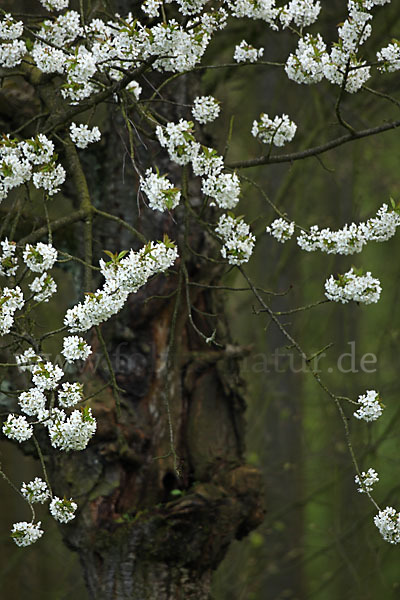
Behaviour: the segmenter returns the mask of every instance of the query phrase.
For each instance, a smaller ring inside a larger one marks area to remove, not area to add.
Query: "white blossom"
[[[42,360],[40,356],[36,354],[36,353],[32,347],[26,349],[22,355],[16,355],[16,362],[21,372],[27,371],[31,372],[33,368],[36,364]]]
[[[278,28],[276,24],[276,19],[279,13],[278,9],[275,6],[275,0],[257,0],[256,2],[253,0],[226,0],[226,3],[230,10],[232,15],[237,18],[241,18],[246,17],[252,19],[259,19],[263,20],[269,24],[271,28],[276,30]]]
[[[32,168],[28,160],[23,157],[18,144],[6,137],[0,143],[0,201],[5,198],[6,198],[10,190],[30,180],[32,171]]]
[[[342,86],[345,76],[346,78],[345,90],[350,93],[356,93],[370,77],[370,67],[366,66],[366,61],[359,60],[354,54],[350,54],[342,50],[340,46],[334,46],[329,55],[324,62],[323,67],[324,76],[332,83],[337,85]]]
[[[235,49],[233,57],[234,60],[239,63],[242,62],[248,62],[253,63],[263,56],[264,48],[257,49],[255,48],[244,40],[242,40],[240,44],[235,46]]]
[[[273,144],[278,147],[280,147],[291,141],[295,134],[297,127],[295,123],[285,114],[281,116],[275,116],[273,120],[266,114],[262,113],[260,116],[260,121],[253,121],[253,126],[251,131],[252,135],[264,143]]]
[[[201,59],[205,52],[212,37],[201,23],[187,30],[174,19],[170,19],[165,23],[161,23],[154,26],[150,29],[149,34],[143,46],[143,59],[152,56],[158,57],[154,64],[154,68],[160,71],[175,72],[181,72],[192,70]]]
[[[7,238],[0,243],[2,250],[2,254],[0,257],[0,275],[8,277],[15,275],[18,268],[18,260],[15,255],[16,249],[16,242],[9,242]]]
[[[101,138],[101,134],[99,129],[96,125],[90,130],[87,124],[83,124],[77,125],[73,122],[70,126],[70,135],[71,139],[76,146],[81,149],[85,149],[89,144],[99,141]]]
[[[220,111],[220,106],[218,101],[214,97],[210,96],[199,96],[194,99],[194,105],[192,109],[192,114],[195,119],[201,124],[203,124],[214,121],[219,115]]]
[[[325,295],[329,300],[337,302],[346,303],[352,301],[369,304],[378,302],[382,288],[378,279],[372,277],[370,271],[363,275],[357,274],[352,267],[350,270],[343,275],[339,275],[337,280],[332,275],[325,283]]]
[[[280,218],[273,221],[270,226],[266,227],[266,232],[271,234],[276,239],[280,242],[283,243],[290,239],[294,232],[294,228],[295,224],[294,222],[290,222],[284,219]]]
[[[128,255],[125,251],[107,263],[102,260],[100,262],[101,271],[106,280],[105,286],[93,293],[87,294],[85,300],[67,311],[64,322],[71,332],[81,332],[89,330],[91,327],[107,320],[113,315],[118,313],[126,302],[129,293],[137,292],[140,287],[144,285],[151,276],[165,271],[172,266],[178,256],[176,246],[165,237],[164,241],[157,243],[151,242],[137,252],[131,250]]]
[[[52,165],[44,165],[38,172],[34,173],[32,179],[34,186],[38,189],[43,188],[50,196],[55,194],[59,192],[61,183],[64,183],[66,175],[65,169],[60,165],[50,164]]]
[[[324,76],[324,65],[328,59],[326,51],[326,46],[320,34],[314,35],[308,34],[304,37],[299,39],[298,46],[295,54],[290,54],[286,63],[285,68],[288,78],[300,84],[312,84],[320,82]]]
[[[222,156],[219,155],[215,149],[206,147],[197,143],[192,146],[192,152],[191,161],[194,174],[198,176],[218,177],[224,166],[224,162]]]
[[[14,40],[0,44],[0,66],[7,68],[12,68],[20,64],[27,51],[26,46],[23,40],[12,39]]]
[[[10,439],[15,440],[20,443],[26,441],[32,437],[33,433],[33,429],[32,425],[28,422],[25,416],[20,416],[12,414],[9,414],[6,421],[3,424],[2,432]]]
[[[181,14],[186,15],[190,15],[195,14],[201,12],[205,5],[210,0],[176,0],[177,4],[179,5]]]
[[[71,499],[69,500],[65,499],[67,498],[61,499],[59,497],[55,496],[50,503],[49,509],[51,514],[55,519],[61,523],[67,523],[75,518],[75,512],[77,508],[77,504]]]
[[[133,80],[127,85],[125,89],[129,92],[134,95],[135,99],[138,101],[140,97],[142,91],[141,87],[137,81]]]
[[[369,493],[373,490],[373,485],[379,481],[379,478],[377,473],[373,468],[369,468],[367,472],[361,472],[360,476],[356,475],[355,478],[355,482],[358,487],[358,492],[363,493]]]
[[[92,327],[106,321],[112,316],[120,311],[124,305],[129,294],[116,289],[113,293],[106,288],[93,293],[87,294],[83,303],[79,303],[67,311],[64,320],[64,324],[69,328],[71,332],[83,332],[88,330]]]
[[[140,188],[146,195],[149,201],[149,206],[154,210],[158,210],[162,212],[173,209],[179,204],[181,196],[180,190],[173,185],[165,175],[161,176],[157,173],[153,173],[152,168],[146,169],[145,178],[141,178],[140,184]]]
[[[57,388],[59,380],[63,377],[64,374],[62,370],[59,366],[47,361],[46,363],[40,362],[33,366],[32,371],[32,380],[35,386],[41,390],[53,390]]]
[[[55,294],[57,290],[57,286],[53,278],[45,272],[39,277],[36,277],[29,285],[30,290],[36,294],[33,297],[33,299],[38,302],[48,302],[51,296]]]
[[[21,393],[18,398],[18,403],[22,411],[23,412],[30,416],[34,416],[41,412],[45,409],[46,403],[46,397],[42,390],[34,387],[26,391]]]
[[[150,17],[159,17],[160,15],[160,8],[162,4],[162,0],[144,0],[146,1],[142,3],[141,9]]]
[[[25,499],[30,503],[40,503],[42,504],[49,499],[50,495],[49,490],[45,481],[38,477],[34,477],[36,478],[27,483],[23,482],[21,489],[21,492]]]
[[[80,22],[80,16],[78,12],[70,10],[54,19],[44,21],[37,35],[43,40],[51,42],[53,44],[49,48],[57,47],[60,49],[67,47],[79,37],[83,35],[84,31]]]
[[[33,48],[30,54],[38,68],[44,73],[55,73],[64,74],[66,55],[62,49],[58,49],[43,43],[39,41],[35,41]]]
[[[221,30],[225,28],[227,24],[228,14],[224,8],[220,7],[220,8],[203,13],[200,17],[200,21],[202,26],[202,29],[210,35],[212,35],[217,31]]]
[[[158,273],[165,271],[173,265],[178,255],[176,246],[166,238],[163,242],[150,242],[145,246],[135,253],[132,249],[127,255],[116,261],[111,260],[107,263],[100,259],[100,265],[101,271],[106,280],[105,289],[112,293],[116,290],[128,293],[134,293],[147,282],[149,278]]]
[[[384,540],[390,543],[395,544],[400,543],[400,514],[392,507],[387,507],[381,511],[374,518],[374,522]]]
[[[221,254],[223,258],[227,258],[229,263],[235,265],[240,265],[248,261],[253,251],[255,240],[255,236],[251,234],[249,226],[240,217],[236,218],[230,215],[223,214],[220,218],[215,231],[223,239],[223,245],[221,249]]]
[[[68,7],[69,3],[69,0],[39,0],[43,7],[47,9],[49,11],[59,11],[63,10]]]
[[[359,407],[356,412],[353,413],[353,416],[360,420],[364,420],[368,422],[374,421],[380,417],[383,411],[383,405],[379,396],[378,392],[371,390],[367,390],[364,395],[360,395],[358,399]]]
[[[44,134],[39,134],[34,138],[32,138],[21,143],[21,149],[25,157],[31,164],[36,166],[41,165],[46,165],[52,161],[54,157],[54,145],[52,141],[47,138]]]
[[[36,542],[43,534],[43,530],[40,530],[41,522],[34,523],[22,522],[18,522],[13,525],[11,532],[11,536],[17,546],[23,547],[28,546]]]
[[[79,410],[75,410],[67,417],[64,411],[59,409],[56,411],[54,408],[50,417],[46,424],[48,428],[49,435],[52,446],[62,451],[79,450],[84,450],[94,434],[96,430],[96,421],[92,415],[90,407]]]
[[[400,43],[398,40],[394,40],[389,45],[381,49],[377,54],[377,59],[380,64],[378,68],[383,72],[392,72],[396,71],[400,69]]]
[[[91,348],[82,337],[74,336],[68,336],[63,338],[63,346],[62,353],[66,359],[67,363],[71,363],[76,360],[86,360],[92,352]]]
[[[289,26],[293,22],[296,26],[300,28],[309,26],[314,23],[317,19],[321,9],[321,6],[319,0],[316,1],[312,0],[292,0],[280,10],[279,18],[284,28]]]
[[[34,272],[42,273],[52,268],[57,259],[57,250],[50,244],[39,242],[34,246],[30,244],[26,244],[23,254],[23,258],[25,263],[30,270]]]
[[[66,382],[62,384],[60,389],[58,391],[58,399],[59,405],[63,408],[69,408],[75,405],[83,400],[83,385],[77,382],[73,383]]]
[[[156,130],[156,134],[160,144],[162,147],[166,148],[172,161],[173,161],[180,165],[185,165],[189,163],[194,153],[197,149],[196,141],[193,135],[193,122],[180,119],[179,123],[168,122],[165,127],[157,126]]]
[[[214,200],[209,204],[212,206],[216,205],[220,208],[225,209],[233,209],[239,201],[240,187],[239,178],[236,173],[231,174],[221,173],[215,175],[210,175],[202,180],[202,192]]]
[[[0,40],[13,40],[19,38],[23,33],[23,21],[16,21],[10,13],[5,13],[3,17],[0,21]]]
[[[370,241],[376,241],[383,242],[393,237],[397,229],[400,225],[400,214],[395,210],[388,210],[388,205],[384,203],[377,212],[376,216],[358,224],[353,223],[346,225],[341,229],[332,232],[328,227],[320,230],[316,224],[310,228],[310,232],[303,231],[296,240],[298,244],[304,251],[313,251],[320,250],[329,254],[338,254],[349,255],[361,252],[365,244]]]
[[[5,335],[9,333],[14,322],[14,313],[18,310],[22,309],[24,305],[24,299],[22,291],[18,285],[14,289],[6,287],[1,290],[0,288],[0,335]]]

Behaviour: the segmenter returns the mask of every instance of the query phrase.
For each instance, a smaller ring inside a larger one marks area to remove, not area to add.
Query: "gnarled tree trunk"
[[[54,457],[54,471],[60,474],[60,490],[70,481],[70,494],[79,500],[81,511],[75,522],[63,529],[66,542],[79,553],[90,593],[97,600],[150,600],[209,599],[211,574],[218,565],[232,540],[240,538],[262,521],[263,513],[260,496],[260,478],[257,470],[244,463],[243,401],[237,362],[244,350],[232,345],[225,319],[223,301],[208,287],[186,285],[184,271],[159,277],[130,299],[127,308],[104,328],[104,335],[121,393],[121,410],[119,416],[111,388],[96,397],[93,404],[99,425],[95,440],[86,454]],[[189,281],[206,286],[218,283],[222,265],[202,262],[185,249],[186,241],[197,253],[211,255],[214,242],[200,228],[195,220],[189,223],[189,236],[185,231],[182,211],[176,210],[176,224],[171,217],[137,208],[137,174],[130,164],[126,129],[121,118],[111,109],[108,119],[108,129],[101,153],[86,157],[85,172],[91,171],[89,186],[92,197],[99,207],[130,222],[149,239],[160,239],[164,231],[179,243]],[[94,224],[94,255],[105,249],[116,251],[143,245],[117,223],[96,220]],[[155,162],[162,172],[171,171],[171,164],[148,145],[142,146],[138,136],[135,157],[142,169]],[[192,311],[194,324],[211,337],[213,324],[204,313],[218,314],[218,339],[223,348],[207,345],[194,329],[188,315],[188,301],[195,307]],[[90,361],[85,374],[87,390],[100,388],[109,378],[105,361],[98,367]],[[186,102],[187,77],[175,86],[175,100]],[[170,110],[165,116],[175,121],[178,115]],[[189,182],[192,194],[196,193],[195,182]]]

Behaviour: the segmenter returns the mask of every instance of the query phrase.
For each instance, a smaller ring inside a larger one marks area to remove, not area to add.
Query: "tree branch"
[[[258,158],[245,161],[236,161],[225,166],[232,169],[243,169],[267,164],[291,162],[318,155],[354,140],[360,139],[381,133],[389,130],[398,128],[400,125],[400,120],[387,123],[382,125],[352,133],[347,134],[318,146],[301,151],[282,155],[262,156]]]

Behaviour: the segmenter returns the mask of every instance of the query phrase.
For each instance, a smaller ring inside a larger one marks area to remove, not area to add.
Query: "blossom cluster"
[[[29,284],[31,290],[34,294],[33,299],[38,302],[48,302],[51,297],[55,294],[57,290],[57,286],[53,278],[45,272],[39,277],[36,277],[33,282]]]
[[[76,125],[76,123],[71,123],[70,128],[70,136],[72,141],[77,147],[81,149],[85,149],[89,144],[99,141],[101,138],[101,134],[99,129],[96,125],[91,129],[85,124]]]
[[[276,116],[272,119],[266,114],[262,113],[259,121],[254,120],[251,132],[254,137],[267,144],[273,144],[278,147],[284,146],[284,145],[292,140],[296,132],[297,127],[295,123],[289,119],[288,115]]]
[[[56,496],[53,497],[45,481],[38,477],[27,483],[23,482],[21,489],[21,494],[29,504],[38,503],[43,504],[50,499],[49,510],[54,519],[62,523],[67,523],[75,518],[75,513],[78,505],[71,499],[67,500],[64,496],[63,500]],[[36,542],[43,534],[43,530],[40,529],[41,523],[34,523],[20,522],[14,524],[10,534],[12,538],[18,546],[27,546]]]
[[[192,69],[201,59],[210,42],[212,34],[223,26],[224,10],[220,9],[203,15],[190,23],[186,28],[173,19],[147,27],[130,14],[126,18],[107,22],[95,18],[82,26],[79,13],[73,10],[68,11],[52,20],[45,20],[38,32],[38,38],[34,43],[30,53],[37,67],[45,73],[56,73],[64,76],[66,80],[61,90],[63,97],[70,100],[71,104],[75,104],[102,89],[96,79],[96,75],[105,73],[114,80],[120,80],[128,66],[137,67],[145,61],[153,58],[153,68],[160,71],[181,72]],[[159,2],[146,2],[142,7],[150,16],[158,16]],[[192,12],[193,2],[180,1],[181,12]],[[74,46],[77,40],[82,37],[87,39],[87,44]],[[141,87],[137,85],[133,90],[138,97]]]
[[[39,241],[35,246],[30,244],[26,244],[23,254],[23,258],[26,265],[33,272],[43,273],[54,266],[57,259],[57,250],[50,244],[46,244]]]
[[[27,244],[23,253],[23,260],[30,271],[35,272],[42,273],[41,277],[36,278],[28,285],[33,295],[33,299],[38,302],[47,302],[52,295],[56,292],[57,287],[52,277],[47,274],[46,269],[52,268],[57,258],[57,252],[50,244],[40,243],[33,245]],[[0,291],[0,335],[5,335],[9,333],[14,323],[14,316],[16,311],[20,310],[24,307],[25,303],[23,292],[18,285],[13,288],[5,287]],[[16,244],[7,240],[0,242],[2,253],[0,257],[0,275],[10,277],[16,274],[18,267],[18,259],[16,255]]]
[[[383,411],[383,405],[379,396],[378,392],[371,390],[367,390],[364,395],[359,396],[358,401],[359,405],[360,405],[356,412],[353,413],[357,419],[368,421],[366,422],[374,421],[380,417]]]
[[[6,68],[12,68],[18,65],[26,54],[27,50],[25,42],[19,39],[23,34],[24,25],[22,21],[16,21],[10,13],[5,13],[3,17],[0,21],[0,65]]]
[[[318,18],[321,9],[320,0],[290,0],[290,2],[282,7],[279,14],[279,19],[283,26],[285,28],[292,24],[299,28],[307,27],[313,24]]]
[[[59,186],[65,181],[65,170],[61,165],[56,163],[57,156],[54,152],[54,143],[43,134],[39,134],[34,138],[24,141],[19,141],[8,136],[4,136],[0,143],[0,201],[4,199],[12,189],[32,180],[34,186],[38,189],[43,188],[49,195],[53,195],[59,191]]]
[[[300,38],[298,44],[295,54],[290,54],[285,65],[285,70],[288,78],[300,84],[311,84],[320,82],[324,76],[324,68],[327,59],[326,46],[320,34],[314,35],[307,33],[304,37]]]
[[[264,0],[255,2],[251,0],[226,0],[226,3],[234,17],[239,18],[261,19],[268,23],[273,30],[279,29],[279,27],[286,28],[292,25],[302,29],[309,26],[315,22],[319,15],[321,8],[319,0],[291,0],[286,4],[277,8],[275,0]]]
[[[400,44],[399,40],[393,40],[389,45],[381,49],[377,54],[377,59],[380,64],[378,68],[381,72],[393,72],[400,69]]]
[[[86,407],[79,410],[77,409],[72,411],[68,417],[63,409],[53,409],[50,418],[45,424],[47,426],[50,439],[52,446],[62,451],[80,450],[84,450],[95,433],[97,425],[96,420],[93,416],[90,408]]]
[[[63,499],[58,498],[60,497],[55,496],[50,503],[50,512],[55,519],[61,523],[67,523],[75,518],[75,512],[77,508],[77,504],[71,500]]]
[[[375,6],[384,4],[391,0],[348,0],[348,16],[338,27],[339,41],[333,44],[329,52],[320,34],[314,35],[308,33],[300,38],[295,53],[290,54],[285,65],[285,70],[289,78],[298,83],[312,84],[320,81],[325,78],[332,83],[340,86],[345,85],[345,90],[350,93],[356,93],[370,77],[370,68],[365,60],[359,58],[358,53],[361,47],[371,35],[372,29],[371,23],[373,16],[369,11]],[[400,53],[396,41],[377,53],[378,62],[382,64],[378,68],[383,71],[389,71],[398,69],[400,65]]]
[[[48,500],[50,496],[49,490],[45,481],[38,477],[35,477],[35,479],[27,483],[23,482],[21,489],[21,493],[26,500],[30,503],[40,503],[42,504]]]
[[[4,287],[1,291],[0,287],[0,335],[4,335],[10,332],[14,322],[14,315],[17,310],[21,310],[25,303],[21,287],[17,286],[13,288]]]
[[[400,543],[400,514],[392,507],[387,507],[381,511],[374,518],[374,522],[384,540],[390,543],[395,544]]]
[[[266,232],[271,234],[279,242],[283,243],[290,239],[294,232],[294,222],[290,222],[282,218],[280,218],[273,221],[270,226],[266,227]]]
[[[20,393],[19,402],[20,409],[31,416],[35,416],[36,421],[30,423],[26,417],[21,415],[9,414],[3,425],[3,433],[9,438],[21,443],[31,438],[33,434],[33,426],[38,423],[44,425],[47,429],[52,446],[63,451],[76,451],[85,449],[96,430],[97,425],[90,408],[85,407],[79,410],[73,410],[69,416],[63,409],[53,408],[49,410],[45,409],[46,401],[45,390],[38,388],[32,388],[26,392]],[[59,404],[67,409],[83,399],[81,384],[72,384],[64,383],[58,395]]]
[[[179,204],[181,196],[180,190],[173,185],[166,176],[160,176],[159,173],[154,173],[152,169],[150,168],[146,170],[145,177],[141,179],[140,188],[146,195],[149,201],[149,206],[154,210],[158,210],[162,212],[173,209]]]
[[[78,360],[86,360],[91,353],[92,352],[91,348],[82,337],[76,336],[66,336],[63,340],[63,348],[62,353],[68,363]]]
[[[233,265],[239,265],[248,261],[253,251],[255,240],[255,236],[250,233],[249,225],[245,223],[241,217],[235,217],[230,214],[223,214],[220,218],[217,226],[215,230],[218,235],[223,239],[223,245],[221,251],[222,258],[227,258],[228,262]]]
[[[178,255],[176,246],[166,237],[163,242],[151,242],[135,253],[132,249],[126,257],[124,252],[107,262],[100,260],[100,269],[106,281],[103,287],[95,292],[87,294],[85,300],[67,311],[64,322],[71,332],[82,332],[109,319],[113,315],[118,313],[125,303],[129,294],[135,292],[147,282],[149,278],[158,273],[164,272],[173,265]]]
[[[397,210],[389,210],[387,204],[383,204],[379,209],[376,216],[358,224],[352,223],[339,230],[332,231],[328,228],[321,229],[316,225],[312,226],[309,233],[303,231],[297,239],[297,243],[303,250],[311,252],[312,251],[320,250],[329,254],[338,254],[349,255],[360,252],[369,241],[377,241],[381,242],[389,240],[395,234],[397,229],[400,225],[400,216]]]
[[[25,547],[30,545],[36,542],[43,534],[43,530],[39,528],[42,526],[40,521],[36,523],[20,522],[15,523],[11,531],[11,536],[17,546],[21,547]]]
[[[288,76],[299,83],[316,83],[324,77],[334,84],[342,85],[345,79],[345,91],[356,93],[370,76],[370,66],[357,56],[360,48],[371,35],[372,7],[384,4],[391,0],[348,0],[348,16],[338,28],[339,39],[328,51],[320,35],[302,34],[303,28],[312,25],[318,18],[321,8],[320,0],[292,0],[277,8],[275,0],[224,0],[225,7],[206,10],[207,0],[176,0],[179,12],[185,17],[191,17],[184,26],[173,18],[147,26],[130,14],[125,18],[106,22],[95,18],[82,25],[78,11],[69,10],[42,23],[32,47],[20,39],[23,34],[23,24],[6,14],[0,22],[0,36],[4,41],[0,45],[0,65],[9,68],[17,66],[28,52],[37,67],[45,73],[55,73],[66,78],[61,93],[74,104],[101,90],[100,80],[96,80],[97,74],[105,74],[115,80],[120,80],[128,67],[137,67],[152,58],[154,69],[161,71],[184,72],[196,66],[203,56],[215,32],[225,26],[228,16],[264,20],[274,29],[298,27],[301,36],[295,53],[289,56],[286,66]],[[399,63],[399,53],[396,40],[377,54],[382,70],[396,70]],[[234,60],[238,62],[254,62],[262,56],[262,49],[256,50],[244,40],[235,49]],[[147,0],[141,4],[144,14],[151,18],[160,17],[161,0]],[[62,11],[68,8],[68,0],[41,0],[44,7],[51,11]],[[84,45],[77,42],[85,38]]]
[[[45,413],[46,402],[47,400],[43,390],[37,387],[33,387],[28,390],[21,393],[18,398],[18,403],[21,411],[30,416],[40,416],[48,413]]]
[[[16,251],[16,242],[9,242],[7,238],[0,242],[2,253],[0,257],[0,275],[8,277],[15,275],[18,268],[18,260],[15,255]]]
[[[224,165],[223,158],[212,148],[200,145],[195,139],[192,122],[181,119],[178,123],[169,122],[165,127],[158,126],[156,132],[160,145],[168,151],[170,159],[180,165],[191,164],[195,175],[202,177],[202,192],[211,199],[210,205],[231,210],[238,204],[240,192],[240,182],[236,173],[223,173]]]
[[[214,97],[210,96],[199,96],[194,99],[194,103],[192,111],[192,114],[195,120],[201,124],[203,124],[214,121],[219,115],[220,111],[220,106],[218,101]]]
[[[373,468],[369,468],[367,472],[361,472],[360,475],[355,475],[355,482],[358,486],[358,492],[363,493],[369,493],[373,490],[373,485],[379,481],[379,478],[377,473]]]
[[[23,32],[23,21],[16,21],[10,13],[5,13],[2,20],[0,20],[0,40],[14,40],[22,36]]]
[[[63,408],[70,408],[74,406],[83,400],[83,385],[77,382],[73,383],[66,382],[61,385],[61,389],[58,390],[58,395],[57,397],[59,405]]]
[[[335,279],[333,275],[325,281],[325,295],[330,301],[340,302],[344,304],[353,301],[365,304],[369,304],[378,302],[382,290],[379,279],[373,278],[369,271],[364,275],[357,273],[352,266],[349,271]]]
[[[82,384],[68,382],[60,383],[65,374],[59,366],[49,361],[45,361],[33,348],[29,348],[21,354],[16,356],[16,362],[20,370],[31,374],[33,387],[20,393],[18,400],[19,409],[34,420],[30,421],[23,415],[9,414],[3,425],[3,433],[9,438],[21,443],[31,438],[34,430],[34,426],[40,425],[47,428],[51,444],[62,451],[83,450],[87,445],[96,430],[96,421],[91,413],[91,409],[86,407],[79,410],[73,410],[68,416],[64,409],[71,408],[84,400]],[[66,336],[63,341],[63,352],[67,362],[88,358],[91,349],[84,339],[77,336]],[[61,408],[54,407],[55,397]],[[53,397],[56,390],[57,396]]]
[[[32,437],[33,433],[33,428],[31,424],[27,421],[26,417],[22,416],[18,416],[13,414],[9,414],[6,421],[3,424],[2,432],[10,439],[13,439],[20,443],[26,441]]]
[[[233,57],[234,60],[239,63],[242,62],[248,62],[253,63],[263,56],[264,48],[257,49],[252,46],[245,41],[247,40],[242,40],[240,44],[235,46],[235,49]]]
[[[63,10],[67,8],[69,4],[69,0],[40,0],[41,4],[45,8],[49,11],[59,11]]]

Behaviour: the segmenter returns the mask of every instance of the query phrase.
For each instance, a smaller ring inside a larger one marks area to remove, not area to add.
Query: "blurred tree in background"
[[[213,578],[212,597],[216,600],[374,599],[398,597],[397,547],[384,543],[373,524],[375,509],[356,489],[342,424],[334,405],[317,385],[292,346],[259,308],[248,290],[234,294],[221,290],[212,299],[202,294],[194,302],[199,311],[214,312],[226,307],[234,347],[251,348],[251,354],[241,359],[241,377],[245,380],[247,409],[246,461],[251,475],[260,469],[264,478],[266,515],[264,523],[244,540],[234,542]],[[293,241],[282,246],[262,232],[275,216],[264,195],[297,223],[338,228],[349,222],[365,220],[390,196],[399,201],[398,132],[393,131],[351,143],[317,157],[242,171],[242,197],[237,214],[245,214],[259,240],[247,272],[259,286],[280,293],[270,301],[273,310],[284,312],[323,300],[323,282],[331,273],[344,272],[352,264],[349,258],[300,252]],[[280,317],[310,356],[331,344],[317,364],[327,385],[341,395],[355,398],[366,389],[379,389],[385,404],[385,418],[372,426],[351,419],[349,423],[354,448],[362,469],[372,466],[380,473],[379,503],[396,506],[398,461],[397,356],[399,325],[397,310],[397,236],[387,243],[369,246],[352,261],[379,276],[383,288],[382,301],[374,306],[326,304]],[[288,113],[301,127],[296,136],[297,149],[310,147],[342,134],[333,112],[339,91],[324,83],[317,87],[299,86],[289,81],[281,69],[266,69],[256,64],[241,68],[211,69],[172,91],[183,102],[190,102],[194,92],[215,95],[223,104],[222,118],[204,132],[207,145],[225,137],[234,117],[232,138],[226,160],[228,164],[259,153],[259,145],[248,135],[255,115]],[[107,466],[95,476],[90,503],[118,492],[124,500],[118,510],[122,521],[158,503],[175,505],[172,492],[210,481],[210,468],[201,473],[210,422],[222,416],[216,412],[202,424],[199,415],[185,428],[192,440],[179,440],[178,455],[187,454],[198,469],[179,482],[170,457],[149,467],[151,485],[141,489],[131,472],[141,472],[143,457],[124,456],[124,478],[115,478],[121,448],[108,430],[94,448]],[[24,505],[4,485],[2,535],[2,586],[10,597],[84,600],[88,598],[76,557],[61,546],[60,535],[50,518],[43,523],[47,533],[37,546],[23,550],[9,546],[10,522],[20,520]],[[150,239],[156,225],[159,237],[167,221],[135,212],[136,178],[127,165],[121,174],[126,152],[126,123],[111,110],[97,116],[106,132],[107,145],[81,155],[95,205],[135,224]],[[124,368],[117,374],[120,387],[132,390],[135,402],[142,403],[149,390],[135,391],[146,383],[148,347],[152,342],[145,333],[152,319],[157,320],[163,305],[150,302],[151,310],[138,307],[148,297],[171,293],[168,282],[149,289],[122,315],[130,331],[118,326],[105,327],[105,337],[114,354],[121,348],[138,358],[131,373]],[[206,54],[206,64],[231,63],[232,48],[244,38],[265,49],[264,59],[281,62],[296,45],[289,33],[269,31],[259,22],[235,21]],[[365,90],[354,96],[345,95],[343,116],[357,130],[398,119],[398,106]],[[21,86],[5,78],[0,101],[5,133],[29,119],[23,108],[33,100],[21,95]],[[41,318],[57,323],[75,298],[70,290],[80,286],[82,274],[70,269],[57,269],[55,276],[66,305],[42,309]],[[40,474],[40,466],[29,456],[22,460],[15,448],[2,441],[2,468],[25,481]],[[93,254],[98,259],[104,248],[115,251],[133,246],[128,233],[110,222],[99,226]],[[374,43],[379,49],[398,32],[400,16],[395,4],[384,7],[374,20]],[[232,451],[229,431],[212,447],[221,430],[210,431],[212,458],[242,465],[242,437]],[[328,42],[337,38],[335,17],[344,12],[344,2],[334,1],[325,6],[317,28]],[[243,535],[260,521],[258,481],[245,492],[252,502]],[[72,189],[49,208],[52,220],[69,213],[76,201]],[[398,74],[367,82],[384,94],[397,95]],[[79,452],[65,479],[73,491],[81,469],[91,466]],[[56,240],[78,249],[84,229],[65,229]],[[238,270],[229,270],[218,284],[237,288],[248,285]],[[182,331],[190,352],[205,352],[208,348],[189,334],[185,326]],[[162,432],[158,452],[143,445],[142,454],[154,457],[168,452],[168,437]],[[96,373],[86,373],[86,384],[107,382],[105,363]],[[32,12],[32,2],[3,2],[0,8]],[[40,211],[38,201],[23,210],[22,229]],[[61,526],[70,546],[79,547],[76,527]],[[102,398],[107,408],[100,422],[112,419],[112,390]],[[241,528],[235,522],[214,564]],[[360,361],[371,352],[377,359],[366,371]],[[236,406],[227,427],[241,421],[241,407]],[[123,13],[141,3],[128,3],[117,8]],[[242,401],[227,392],[229,406]],[[194,236],[194,248],[201,251],[203,242]],[[148,164],[150,158],[140,149],[142,164]],[[200,383],[205,368],[192,374]],[[230,363],[228,372],[237,378],[236,367]],[[216,368],[211,377],[225,379]],[[165,116],[173,121],[174,113],[166,111]],[[137,450],[139,441],[128,441]],[[174,237],[178,230],[168,223]]]

